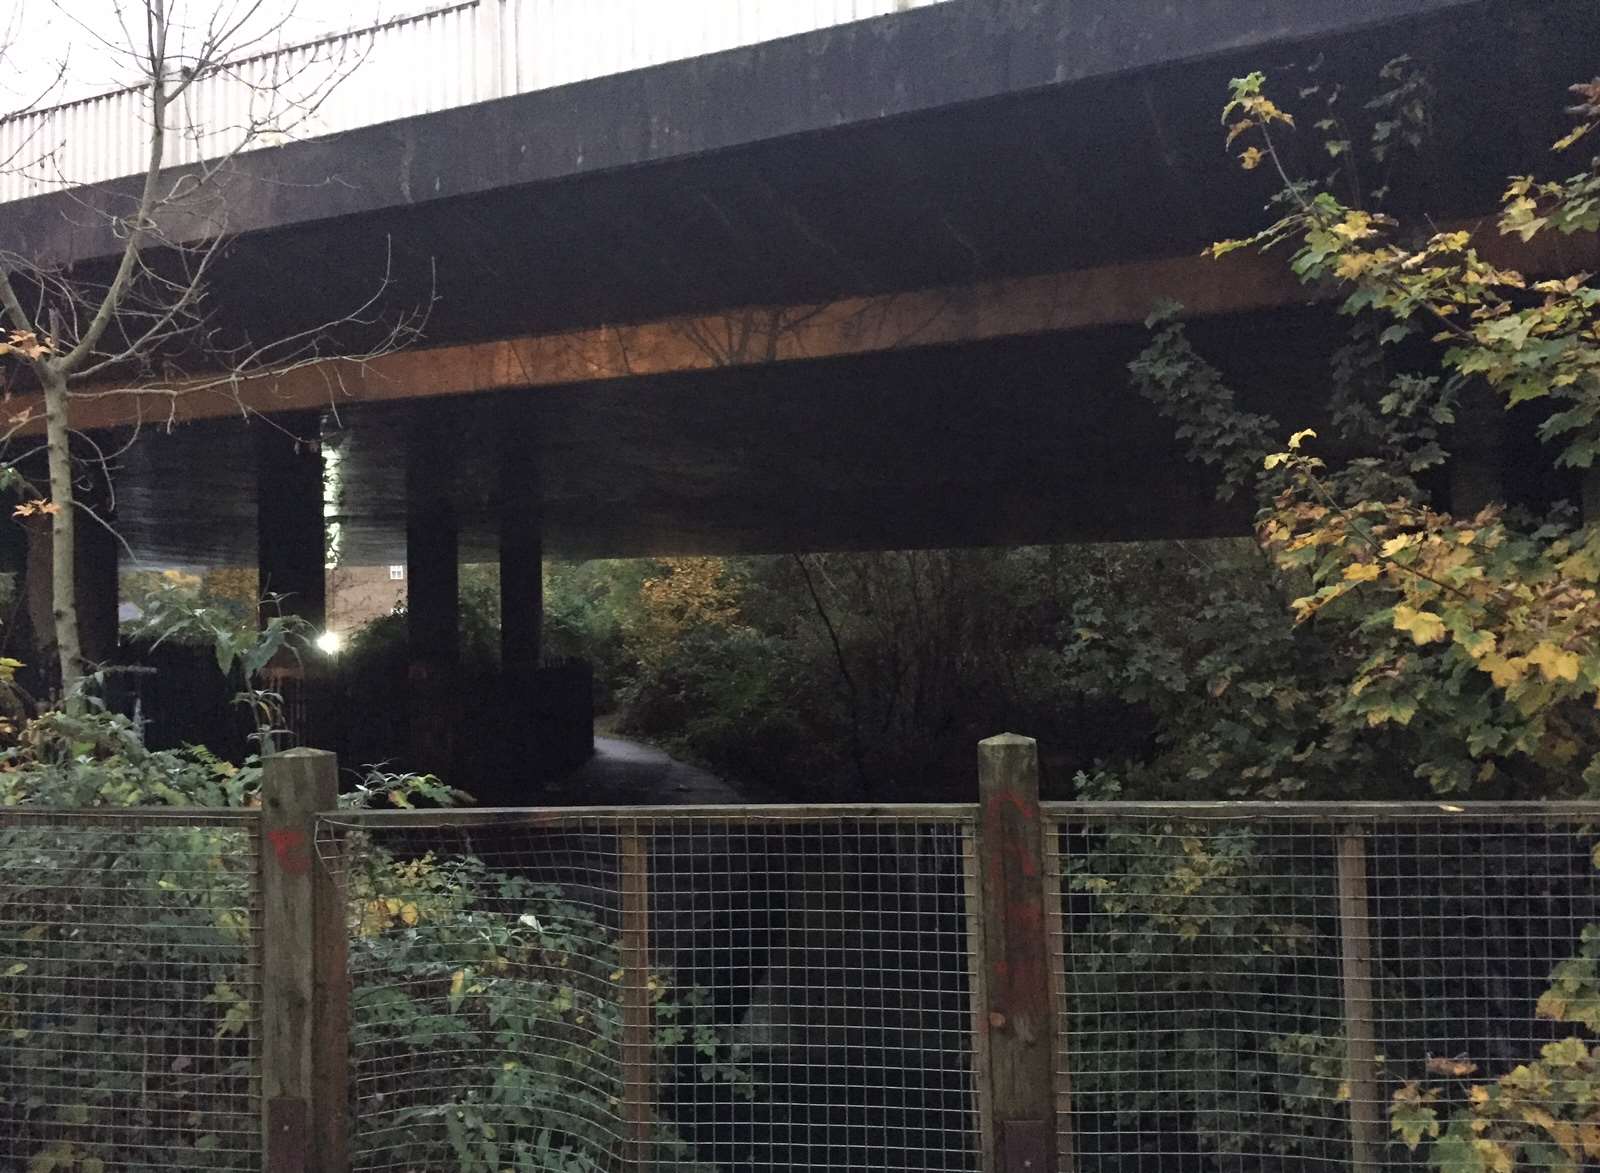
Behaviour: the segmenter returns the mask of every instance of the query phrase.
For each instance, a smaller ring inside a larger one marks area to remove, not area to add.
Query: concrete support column
[[[526,450],[506,452],[502,459],[498,526],[499,538],[502,666],[509,682],[530,680],[540,664],[542,655],[543,595],[542,562],[543,558],[541,498],[535,463]]]
[[[94,476],[94,484],[81,501],[75,534],[75,562],[80,641],[85,660],[91,664],[111,664],[117,659],[119,640],[119,569],[121,544],[114,530],[115,519],[110,510],[110,497],[102,475],[98,470]]]
[[[323,484],[319,413],[307,411],[256,422],[258,590],[263,595],[284,596],[278,606],[283,613],[300,616],[320,634],[326,624],[327,613]]]
[[[454,463],[449,429],[433,426],[432,412],[421,411],[406,446],[406,519],[408,603],[410,767],[451,778],[460,713],[459,526],[454,500]]]
[[[544,699],[545,683],[540,672],[543,621],[542,510],[537,464],[530,451],[527,437],[513,433],[500,455],[498,495],[498,529],[501,632],[501,683],[498,702],[501,749],[506,777],[544,760],[548,745],[550,717]],[[510,802],[527,801],[524,795],[508,793],[498,797]]]

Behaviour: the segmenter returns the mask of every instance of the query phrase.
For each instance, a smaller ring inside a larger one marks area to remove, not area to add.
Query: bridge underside
[[[439,506],[457,517],[465,558],[494,560],[506,448],[525,454],[514,492],[533,491],[541,506],[545,552],[563,558],[945,546],[1241,533],[1249,514],[1217,504],[1211,478],[1185,459],[1168,426],[1129,387],[1125,364],[1143,344],[1142,330],[1128,327],[1087,333],[1060,333],[825,360],[628,379],[397,404],[356,405],[321,419],[329,478],[329,513],[341,558],[361,565],[405,561],[407,450],[423,444],[423,459],[451,467]],[[224,420],[145,435],[127,451],[117,511],[134,550],[157,564],[202,561],[254,564],[256,548],[255,438],[266,426]],[[1196,338],[1229,362],[1244,387],[1296,427],[1318,416],[1316,388],[1334,337],[1324,312],[1285,310],[1277,314],[1197,323]]]
[[[387,274],[391,307],[433,302],[423,348],[659,319],[739,305],[788,305],[1194,254],[1207,242],[1259,222],[1268,180],[1239,174],[1222,152],[1216,114],[1229,75],[1260,66],[1280,69],[1281,86],[1337,78],[1358,94],[1386,59],[1409,51],[1434,79],[1435,136],[1425,155],[1399,170],[1392,205],[1470,217],[1492,207],[1504,174],[1546,167],[1568,83],[1592,72],[1600,9],[1592,3],[1366,3],[1312,10],[1298,5],[1152,6],[1145,33],[1085,18],[1085,5],[1016,4],[1015,29],[965,0],[866,25],[418,119],[282,150],[277,179],[323,175],[321,184],[267,184],[238,211],[251,224],[216,270],[217,328],[262,337],[338,314]],[[428,406],[428,349],[418,352],[418,374],[371,383],[326,426],[340,456],[335,510],[347,558],[393,560],[405,543],[404,448],[421,431],[451,456],[464,552],[492,549],[497,452],[509,440],[526,447],[542,504],[546,551],[569,556],[921,545],[1204,534],[1239,528],[1148,407],[1127,393],[1123,368],[1142,343],[1126,288],[1114,328],[1027,331],[813,361],[613,379],[542,378]],[[235,419],[141,441],[127,456],[117,513],[136,550],[161,561],[253,561],[254,442]],[[1328,341],[1287,308],[1206,325],[1224,356],[1293,425],[1315,417]],[[583,128],[597,144],[621,132],[620,112],[653,100],[681,114],[675,137],[611,142],[608,167],[561,155],[554,142]],[[6,229],[93,254],[93,236],[35,200]],[[790,135],[752,142],[777,95],[757,92],[770,75],[798,86]],[[1030,86],[1029,21],[1050,32],[1062,83]],[[955,64],[981,72],[977,81],[948,77]],[[1169,289],[1134,289],[1151,302]]]
[[[1343,82],[1355,97],[1390,57],[1409,52],[1433,77],[1435,132],[1423,154],[1397,174],[1389,208],[1468,220],[1493,207],[1505,175],[1547,169],[1569,83],[1593,75],[1600,9],[1592,0],[1348,0],[1342,3],[1121,0],[961,0],[866,25],[416,119],[245,158],[230,210],[241,233],[215,268],[213,324],[224,341],[273,337],[339,316],[384,282],[390,310],[431,305],[426,338],[347,396],[261,398],[247,427],[236,403],[185,401],[171,435],[146,427],[115,475],[117,526],[141,560],[164,565],[255,565],[314,622],[322,621],[327,546],[346,564],[408,563],[413,764],[449,764],[458,644],[456,567],[463,561],[500,561],[507,744],[537,723],[527,709],[539,667],[540,558],[981,545],[1243,533],[1249,505],[1217,503],[1210,474],[1186,460],[1167,423],[1129,389],[1126,364],[1142,347],[1145,309],[1175,292],[1200,295],[1194,338],[1257,407],[1293,429],[1320,423],[1339,324],[1282,278],[1280,257],[1234,280],[1214,267],[1179,291],[1154,277],[1192,264],[1205,243],[1259,225],[1271,181],[1240,174],[1223,152],[1216,115],[1231,75],[1273,68],[1286,95],[1315,81]],[[796,306],[820,345],[696,358],[666,324],[739,306]],[[49,198],[7,208],[0,246],[60,257],[93,274],[108,243],[79,205]],[[861,327],[807,310],[867,297],[903,313],[931,288],[947,291],[923,326],[863,343]],[[115,640],[115,549],[99,555],[95,613]],[[102,399],[79,424],[114,438],[126,424]],[[1302,132],[1300,168],[1325,167],[1315,134]],[[1521,465],[1514,443],[1487,458],[1513,470]],[[1570,486],[1515,485],[1545,500]],[[117,206],[117,185],[83,198]]]

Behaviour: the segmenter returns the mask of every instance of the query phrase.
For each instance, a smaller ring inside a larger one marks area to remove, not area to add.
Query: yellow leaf
[[[1263,151],[1259,147],[1251,146],[1240,153],[1240,165],[1245,170],[1253,170],[1258,167],[1265,156]]]
[[[1574,145],[1599,124],[1594,123],[1580,125],[1567,135],[1552,145],[1552,151],[1565,151]]]
[[[1548,989],[1540,996],[1536,1004],[1536,1016],[1540,1018],[1559,1021],[1564,1019],[1569,1005],[1569,1001],[1554,989]]]
[[[403,904],[399,911],[399,915],[402,922],[409,926],[413,926],[417,924],[419,919],[419,913],[416,903],[407,903]]]
[[[1374,580],[1381,576],[1382,570],[1378,563],[1368,562],[1357,562],[1346,566],[1343,573],[1343,577],[1346,581],[1355,582],[1366,582]]]
[[[1355,240],[1364,238],[1373,234],[1370,226],[1371,218],[1369,214],[1358,211],[1352,211],[1346,214],[1345,221],[1333,226],[1332,230],[1335,234],[1347,240]]]
[[[1357,279],[1375,264],[1377,259],[1375,254],[1363,252],[1342,255],[1335,266],[1335,276],[1348,281]]]
[[[1578,1157],[1575,1131],[1570,1124],[1558,1122],[1554,1116],[1546,1110],[1534,1104],[1522,1104],[1519,1109],[1519,1114],[1525,1122],[1545,1132],[1574,1160]]]
[[[1426,611],[1421,611],[1400,603],[1393,610],[1393,625],[1396,630],[1410,634],[1415,644],[1422,645],[1441,640],[1446,636],[1445,624],[1438,616]]]
[[[1289,442],[1289,446],[1291,450],[1298,450],[1306,439],[1316,438],[1317,434],[1315,430],[1311,429],[1304,429],[1291,436]]]
[[[1473,1141],[1474,1151],[1486,1164],[1491,1173],[1515,1173],[1515,1167],[1510,1153],[1500,1143],[1479,1138]]]
[[[1522,680],[1528,669],[1528,662],[1520,657],[1505,657],[1491,653],[1481,658],[1479,666],[1490,673],[1495,685],[1503,689],[1509,688]]]
[[[1592,1158],[1600,1158],[1600,1126],[1591,1121],[1581,1121],[1577,1127],[1578,1139],[1585,1154]]]
[[[1538,667],[1547,680],[1565,680],[1571,682],[1577,681],[1581,663],[1579,658],[1575,653],[1567,651],[1550,642],[1538,643],[1526,657],[1528,663]]]

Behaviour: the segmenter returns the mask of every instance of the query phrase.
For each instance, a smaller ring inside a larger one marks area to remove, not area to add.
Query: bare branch
[[[73,475],[87,469],[110,488],[116,463],[151,422],[172,427],[185,397],[212,394],[226,397],[247,420],[271,411],[274,380],[313,368],[324,382],[331,405],[350,392],[348,375],[370,376],[369,363],[417,339],[432,304],[394,316],[384,312],[392,281],[390,255],[372,292],[346,314],[263,341],[241,322],[225,331],[212,321],[211,280],[229,238],[228,200],[239,154],[306,125],[350,71],[342,68],[352,41],[337,39],[289,61],[254,52],[279,42],[293,10],[267,22],[267,0],[221,0],[190,24],[180,16],[181,0],[111,0],[121,43],[57,3],[60,11],[92,39],[135,68],[140,83],[131,88],[144,109],[145,159],[137,197],[110,209],[73,190],[69,156],[57,145],[40,141],[47,124],[42,118],[0,162],[0,171],[53,178],[87,219],[105,221],[121,243],[109,278],[17,252],[0,254],[0,312],[13,332],[43,334],[34,324],[48,323],[49,341],[41,353],[7,355],[7,396],[20,391],[23,402],[0,418],[0,443],[14,460],[48,456],[51,511],[52,602],[61,679],[68,691],[85,670],[77,628],[72,544],[78,519],[113,532],[114,488],[106,510],[83,500]],[[132,428],[109,443],[81,425],[86,400],[125,400]],[[203,83],[243,92],[242,114],[223,125],[205,123]],[[162,170],[172,143],[189,144],[201,161],[168,176]],[[14,440],[37,435],[42,422],[47,437],[43,447],[14,452]],[[30,160],[33,143],[46,149]]]

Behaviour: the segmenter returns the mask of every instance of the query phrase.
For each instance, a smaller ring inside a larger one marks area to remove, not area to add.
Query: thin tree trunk
[[[83,666],[76,589],[75,541],[76,515],[70,447],[69,399],[66,376],[47,364],[40,369],[45,403],[50,502],[54,508],[51,518],[52,609],[63,696],[71,700],[83,676]]]

